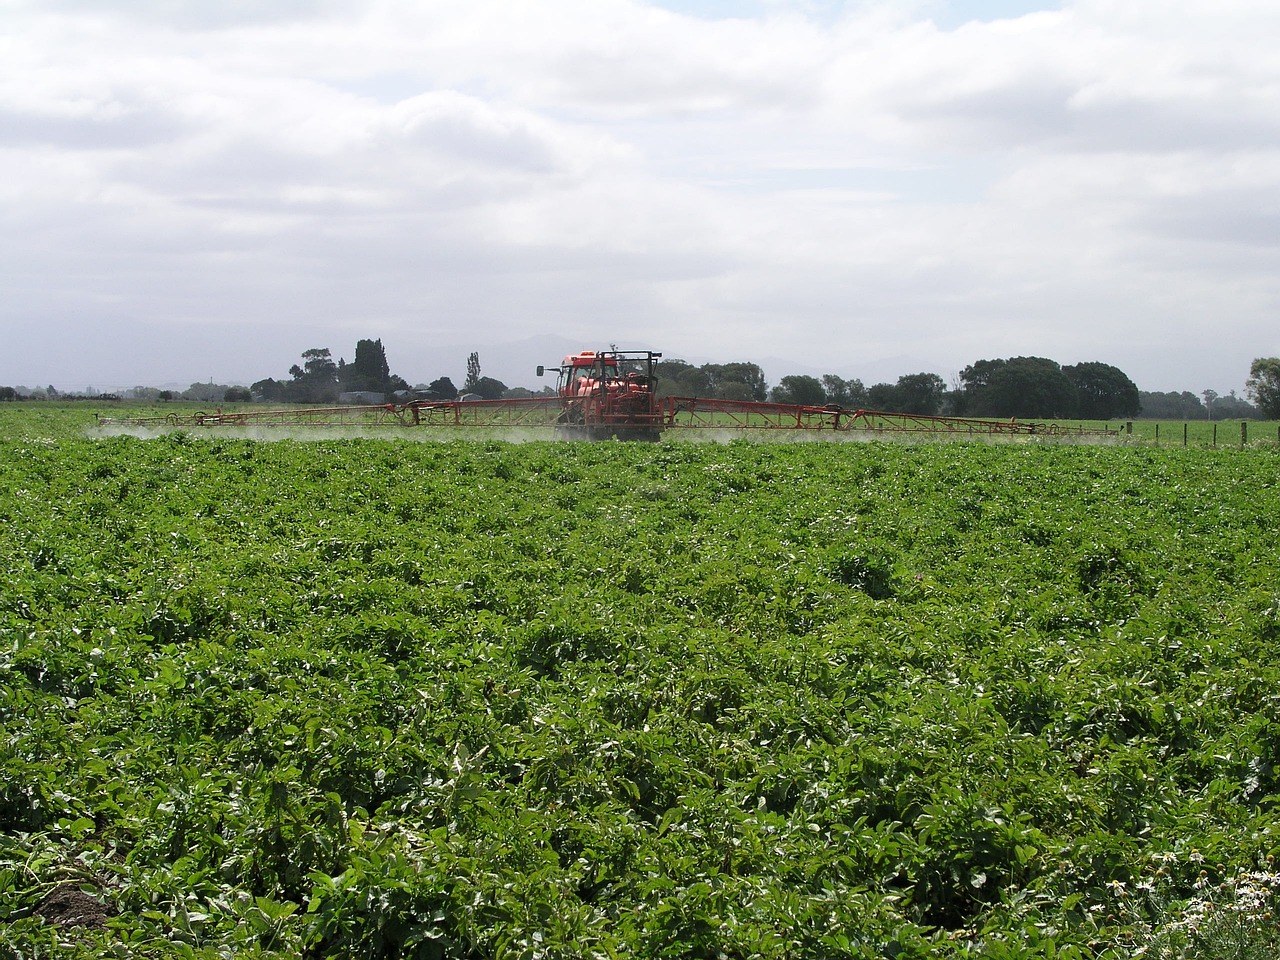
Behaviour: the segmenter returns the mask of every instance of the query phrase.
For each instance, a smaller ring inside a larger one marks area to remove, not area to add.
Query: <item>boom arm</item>
[[[662,431],[824,431],[830,433],[896,433],[980,436],[1018,436],[1113,435],[1110,431],[1035,422],[930,416],[829,406],[814,406],[673,396],[658,400],[652,412],[644,411],[626,416],[614,415],[608,407],[601,408],[599,425],[579,418],[577,400],[558,396],[484,401],[413,401],[403,404],[203,412],[147,417],[98,417],[100,427],[165,429],[263,426],[267,427],[384,426],[557,429],[568,436],[654,439]],[[583,428],[592,425],[602,428],[593,432]]]

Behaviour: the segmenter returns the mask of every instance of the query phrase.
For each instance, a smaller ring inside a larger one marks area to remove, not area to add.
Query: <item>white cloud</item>
[[[1280,65],[1268,50],[1280,13],[1258,2],[1004,4],[1008,17],[967,22],[958,3],[656,5],[635,0],[559,0],[534,5],[482,0],[199,4],[8,1],[0,52],[0,250],[7,292],[0,314],[0,382],[165,380],[197,375],[246,380],[281,374],[304,348],[326,343],[341,355],[361,336],[382,336],[410,379],[433,379],[433,350],[446,341],[490,343],[547,333],[611,338],[696,357],[768,356],[845,373],[880,357],[911,355],[947,374],[978,358],[1036,352],[1065,362],[1112,361],[1149,389],[1240,387],[1252,356],[1275,354]],[[161,330],[166,347],[150,361],[137,344],[155,344]],[[1220,335],[1201,343],[1210,314]]]

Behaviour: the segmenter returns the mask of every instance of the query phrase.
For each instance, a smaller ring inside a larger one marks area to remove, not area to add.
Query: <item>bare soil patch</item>
[[[101,928],[114,911],[105,903],[73,886],[64,885],[54,888],[36,907],[34,913],[48,923],[64,927],[75,926],[93,928]]]

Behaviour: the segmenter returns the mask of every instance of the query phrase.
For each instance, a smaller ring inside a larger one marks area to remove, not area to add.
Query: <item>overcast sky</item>
[[[656,349],[697,362],[758,361],[771,383],[792,372],[830,372],[872,380],[929,370],[949,380],[975,359],[1028,355],[1116,364],[1146,390],[1242,390],[1252,358],[1280,354],[1280,5],[1273,0],[849,0],[0,0],[0,384],[105,389],[284,377],[304,349],[323,346],[350,361],[358,338],[382,338],[393,371],[415,382],[464,374],[466,351],[480,350],[483,372],[515,385],[535,385],[524,369],[560,359],[535,352],[510,367],[506,345],[527,341]]]

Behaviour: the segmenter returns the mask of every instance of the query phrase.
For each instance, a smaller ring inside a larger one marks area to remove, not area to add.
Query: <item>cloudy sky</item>
[[[560,345],[652,348],[697,362],[755,360],[772,383],[791,372],[834,373],[876,381],[927,370],[951,380],[974,359],[1028,355],[1116,364],[1146,390],[1241,390],[1253,357],[1280,355],[1280,11],[1274,0],[219,0],[0,0],[0,384],[105,388],[281,377],[309,346],[352,360],[358,338],[382,338],[393,370],[412,381],[464,376],[466,352],[479,349],[484,373],[523,386]]]

